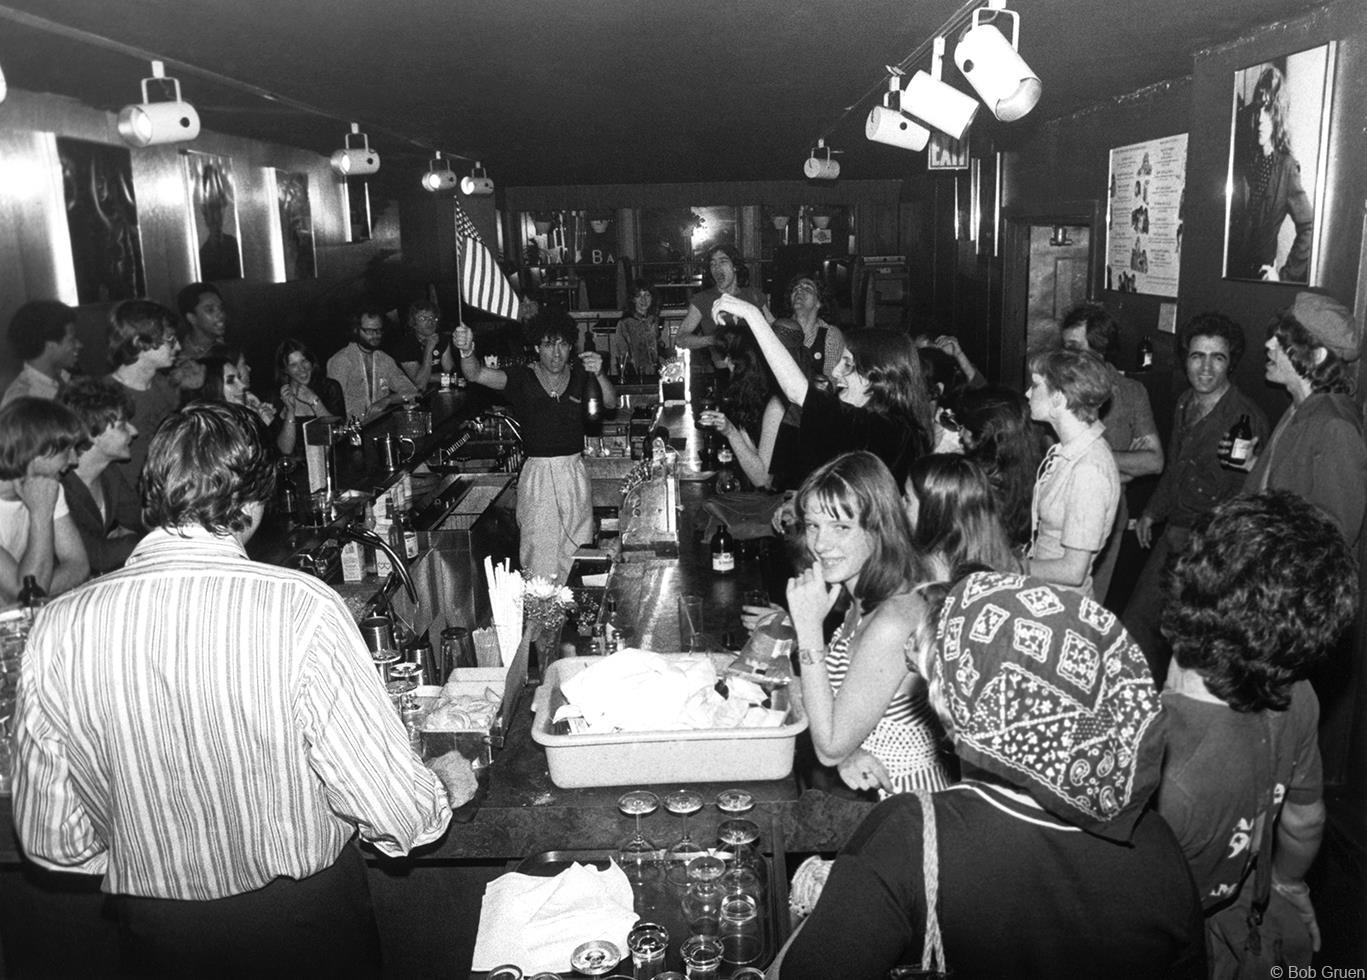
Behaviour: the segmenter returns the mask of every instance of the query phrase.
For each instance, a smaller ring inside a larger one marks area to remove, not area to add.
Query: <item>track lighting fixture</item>
[[[442,158],[441,151],[436,151],[434,157],[429,163],[428,171],[422,178],[421,183],[424,189],[430,192],[437,192],[451,190],[457,186],[458,180],[448,161]]]
[[[194,107],[181,99],[179,80],[166,77],[163,61],[152,60],[152,77],[141,80],[142,102],[126,106],[118,113],[117,130],[121,140],[134,147],[140,147],[194,140],[200,132],[200,120]],[[162,83],[159,87],[165,89],[167,82],[174,96],[169,100],[151,101],[149,94],[149,83]]]
[[[486,196],[494,193],[494,182],[490,179],[479,161],[476,161],[471,174],[460,179],[460,188],[463,195],[470,196]]]
[[[359,124],[352,122],[350,131],[344,139],[344,147],[334,152],[330,159],[332,169],[342,177],[371,175],[378,171],[380,164],[380,155],[369,147],[368,137],[360,132]],[[361,145],[353,148],[353,137],[359,137]]]
[[[958,67],[996,118],[1004,122],[1016,121],[1030,112],[1038,102],[1042,93],[1041,79],[1018,54],[1019,14],[1004,8],[1005,0],[989,0],[988,6],[974,10],[971,26],[956,45],[954,56]],[[998,17],[1010,18],[1011,30],[1009,41],[994,24]]]
[[[818,139],[816,147],[811,150],[808,159],[804,162],[803,171],[806,177],[810,179],[834,180],[839,177],[840,169],[839,161],[832,159],[831,154],[843,151],[833,150],[827,146],[824,139]],[[824,157],[817,157],[817,151],[824,151]]]
[[[943,35],[934,38],[931,72],[918,71],[913,74],[901,97],[901,110],[931,128],[939,130],[956,140],[962,140],[975,118],[980,105],[975,99],[942,81],[943,61],[947,43]]]
[[[914,151],[924,150],[930,138],[930,132],[901,110],[900,72],[889,67],[889,90],[885,93],[883,105],[871,109],[866,121],[866,139]]]
[[[2,66],[0,66],[0,102],[3,102],[7,95],[7,85]]]

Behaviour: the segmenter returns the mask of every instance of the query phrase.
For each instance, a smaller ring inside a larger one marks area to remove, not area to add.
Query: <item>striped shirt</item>
[[[861,744],[861,748],[876,758],[883,765],[895,792],[902,793],[918,789],[936,792],[949,786],[947,774],[940,759],[938,741],[938,722],[929,703],[925,685],[919,683],[909,691],[897,691],[874,728]],[[849,645],[859,625],[858,618],[847,630],[848,620],[840,626],[832,637],[825,660],[828,678],[834,692],[838,694],[850,666]],[[880,798],[890,795],[880,789]]]
[[[396,856],[440,836],[451,818],[446,795],[438,779],[414,754],[353,621],[332,589],[302,573],[250,561],[236,539],[196,529],[153,530],[135,549],[125,567],[51,603],[35,623],[21,669],[14,789],[14,820],[26,853],[44,867],[103,875],[106,893],[202,901],[254,890],[282,876],[301,880],[331,865],[357,829],[383,853]]]

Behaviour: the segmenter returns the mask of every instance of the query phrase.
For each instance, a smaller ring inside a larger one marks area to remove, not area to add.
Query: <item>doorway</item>
[[[1003,301],[1001,343],[1001,382],[1024,390],[1026,361],[1031,351],[1058,342],[1057,323],[1069,309],[1098,295],[1102,258],[1099,202],[1089,201],[1044,210],[1004,209]]]

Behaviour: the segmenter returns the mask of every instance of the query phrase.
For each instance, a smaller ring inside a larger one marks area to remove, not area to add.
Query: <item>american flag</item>
[[[460,206],[455,204],[455,214],[458,253],[460,257],[462,294],[466,303],[508,319],[517,319],[520,301],[512,286],[499,268],[494,255],[483,242],[473,223]]]

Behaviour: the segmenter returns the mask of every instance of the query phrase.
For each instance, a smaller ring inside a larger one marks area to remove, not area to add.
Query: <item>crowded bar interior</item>
[[[1367,966],[1367,639],[1359,609],[1367,474],[1361,369],[1367,286],[1367,5],[1360,0],[1005,0],[494,3],[220,0],[0,0],[0,797],[0,976],[762,977],[1363,976]]]

